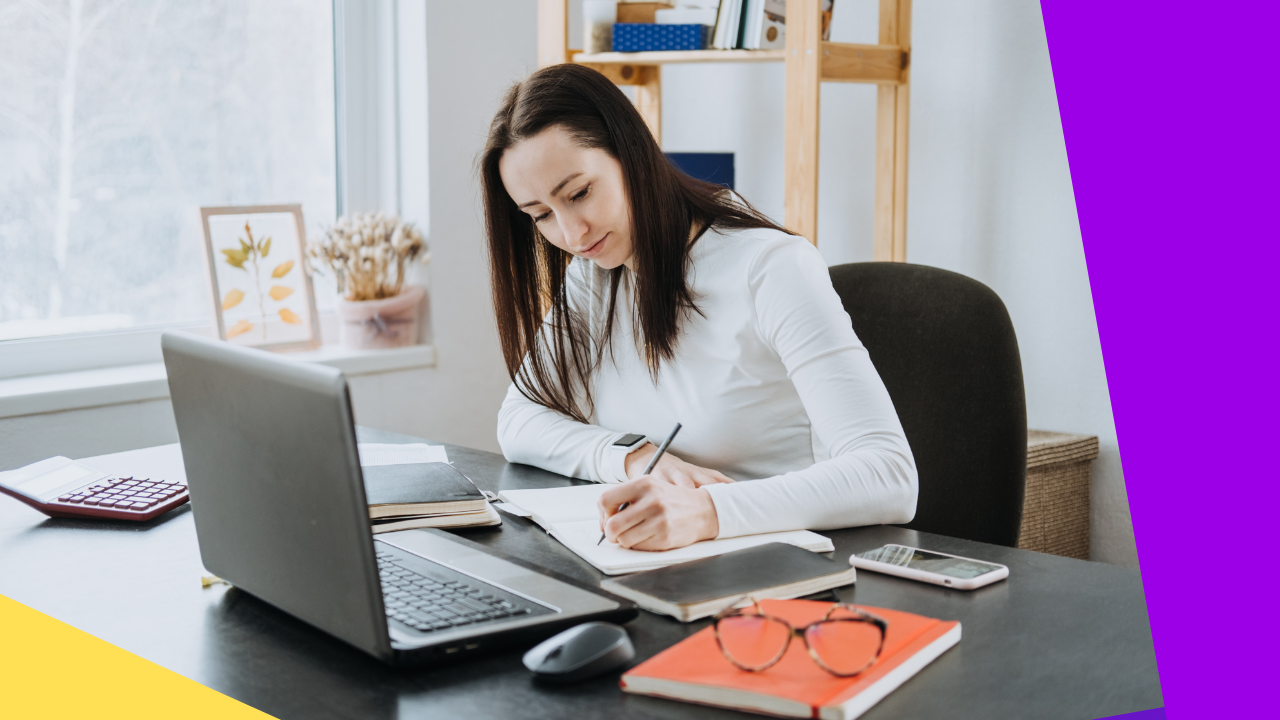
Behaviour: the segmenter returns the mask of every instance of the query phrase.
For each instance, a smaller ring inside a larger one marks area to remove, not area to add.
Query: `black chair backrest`
[[[839,265],[830,268],[833,284],[895,405],[919,470],[919,497],[916,517],[906,528],[1015,547],[1019,536],[1025,489],[1027,446],[1026,407],[1021,362],[1013,326],[1004,304],[991,289],[971,278],[938,268],[900,263],[876,262]]]

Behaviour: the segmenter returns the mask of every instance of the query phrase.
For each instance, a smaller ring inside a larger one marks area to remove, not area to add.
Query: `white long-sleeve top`
[[[498,439],[508,461],[534,465],[568,476],[600,482],[622,482],[627,478],[609,446],[626,433],[644,433],[657,445],[678,421],[684,426],[668,451],[688,462],[719,471],[740,482],[704,486],[715,504],[721,537],[797,529],[824,529],[910,521],[915,513],[918,488],[914,459],[889,396],[831,284],[828,269],[815,247],[803,239],[774,230],[706,231],[692,248],[689,280],[699,310],[685,317],[673,360],[663,364],[656,385],[633,338],[633,284],[626,268],[618,292],[612,348],[591,378],[595,409],[588,425],[527,400],[513,384],[499,412]],[[591,262],[577,257],[568,270],[569,308],[585,317],[595,337],[603,325],[608,301],[609,274]]]

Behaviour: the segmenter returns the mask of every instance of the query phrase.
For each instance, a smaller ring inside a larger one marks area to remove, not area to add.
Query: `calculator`
[[[149,520],[189,501],[188,489],[184,483],[152,478],[117,477],[94,469],[59,455],[13,471],[0,474],[0,492],[15,498],[52,517],[72,518],[91,517],[138,521]]]

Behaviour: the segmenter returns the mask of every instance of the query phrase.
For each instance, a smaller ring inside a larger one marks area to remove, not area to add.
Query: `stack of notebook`
[[[446,462],[419,463],[367,466],[362,468],[368,505],[374,533],[415,528],[454,528],[502,524],[500,517],[489,505],[487,497],[467,477]]]

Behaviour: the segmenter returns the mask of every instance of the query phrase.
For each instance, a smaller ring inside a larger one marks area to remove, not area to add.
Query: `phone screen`
[[[861,553],[859,557],[869,560],[962,579],[970,579],[997,570],[999,566],[972,560],[948,556],[898,545],[888,545]]]

